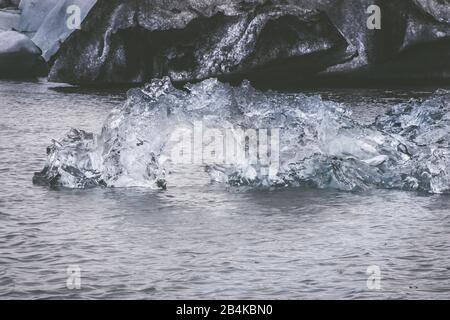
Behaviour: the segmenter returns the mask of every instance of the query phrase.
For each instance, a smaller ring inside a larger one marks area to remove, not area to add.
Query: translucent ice
[[[351,119],[349,110],[340,104],[322,100],[320,96],[309,96],[256,91],[246,81],[239,87],[233,87],[213,79],[179,89],[174,88],[168,78],[154,80],[142,89],[133,89],[128,92],[128,98],[123,107],[112,111],[98,136],[74,129],[62,141],[53,143],[48,149],[48,159],[43,171],[35,174],[34,183],[75,188],[98,186],[118,187],[139,186],[165,189],[168,168],[176,163],[173,150],[178,150],[180,143],[186,145],[184,157],[193,161],[206,159],[206,154],[197,148],[212,150],[214,155],[230,152],[227,143],[217,144],[219,137],[230,135],[235,148],[243,147],[243,156],[203,163],[213,180],[235,186],[246,185],[251,187],[288,186],[306,185],[319,188],[333,188],[350,191],[365,190],[371,188],[389,188],[444,193],[450,192],[450,92],[441,90],[422,103],[412,102],[395,106],[371,125],[362,125]],[[202,123],[202,130],[216,130],[215,138],[207,143],[202,132],[200,145],[194,141],[196,123]],[[250,130],[256,134],[255,146],[251,146]],[[268,149],[260,149],[269,140]],[[269,164],[262,159],[269,154]]]

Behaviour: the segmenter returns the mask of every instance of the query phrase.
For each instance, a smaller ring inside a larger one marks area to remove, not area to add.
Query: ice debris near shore
[[[84,188],[97,186],[166,188],[166,176],[170,171],[173,143],[172,135],[175,130],[191,128],[196,121],[202,121],[203,127],[229,129],[233,132],[249,129],[279,129],[279,166],[276,175],[263,174],[259,163],[250,162],[248,158],[236,158],[234,163],[206,165],[212,179],[234,186],[266,187],[301,186],[357,191],[378,188],[425,191],[432,193],[450,193],[450,91],[440,90],[421,103],[415,101],[395,106],[371,125],[362,125],[350,118],[350,111],[342,105],[334,102],[322,100],[320,96],[311,96],[258,91],[245,82],[239,87],[233,87],[211,79],[179,89],[174,88],[168,78],[154,80],[143,88],[129,90],[127,101],[122,108],[113,110],[105,122],[101,134],[97,135],[74,129],[61,141],[53,143],[47,150],[48,158],[43,171],[35,174],[33,181],[38,184],[75,188]]]

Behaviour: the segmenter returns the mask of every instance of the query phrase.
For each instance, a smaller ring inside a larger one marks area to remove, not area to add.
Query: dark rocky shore
[[[211,77],[233,82],[248,78],[258,85],[273,87],[304,85],[320,85],[408,83],[450,82],[450,0],[285,0],[201,0],[141,0],[137,1],[113,0],[24,0],[20,1],[1,0],[0,5],[0,77],[48,75],[52,81],[84,85],[113,85],[142,83],[156,77],[169,76],[173,82],[199,81]],[[81,8],[81,29],[70,30],[67,26],[67,7],[74,4]],[[381,29],[369,29],[367,8],[374,4],[381,8]]]

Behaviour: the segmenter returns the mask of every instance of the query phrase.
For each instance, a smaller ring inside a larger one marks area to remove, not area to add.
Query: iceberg
[[[313,96],[256,90],[246,81],[236,88],[212,78],[176,89],[168,77],[153,80],[142,88],[129,90],[126,104],[110,112],[99,135],[73,129],[60,141],[54,141],[47,149],[48,156],[44,169],[32,178],[35,184],[72,188],[107,187],[134,187],[167,188],[166,179],[171,167],[177,164],[176,153],[185,150],[189,151],[184,159],[206,158],[205,150],[216,155],[242,148],[241,156],[217,158],[213,161],[202,163],[212,180],[232,186],[245,186],[257,188],[276,187],[297,187],[332,188],[347,191],[363,191],[373,188],[396,189],[437,193],[450,193],[450,91],[439,90],[423,102],[413,100],[396,106],[370,124],[364,125],[352,119],[350,109],[343,104],[324,100],[318,95]],[[191,143],[193,129],[200,122],[205,130],[216,132],[213,139],[206,139],[203,132],[203,144]],[[221,142],[225,132],[232,137]]]

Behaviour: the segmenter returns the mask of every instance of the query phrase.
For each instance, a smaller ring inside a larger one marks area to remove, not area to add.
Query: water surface
[[[450,298],[450,196],[397,191],[377,190],[361,193],[352,193],[329,190],[293,189],[267,191],[228,189],[220,184],[211,184],[206,173],[196,170],[181,170],[168,177],[168,190],[128,189],[55,190],[33,185],[31,181],[34,172],[42,169],[45,159],[45,150],[52,139],[60,139],[71,127],[98,132],[109,111],[123,103],[125,96],[121,91],[100,91],[58,88],[58,84],[10,82],[1,81],[0,90],[0,299],[91,298],[145,299],[276,298],[335,298],[339,299],[356,298],[370,299],[387,298]],[[369,122],[392,104],[429,95],[433,90],[320,90],[324,98],[347,103],[359,121]],[[74,265],[81,268],[81,290],[71,290],[66,287],[67,267]],[[381,290],[368,290],[366,269],[373,264],[381,269]]]

